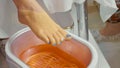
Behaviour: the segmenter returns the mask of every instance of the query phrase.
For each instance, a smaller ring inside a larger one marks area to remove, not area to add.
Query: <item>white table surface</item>
[[[98,63],[96,68],[111,68],[109,64],[108,63],[105,58],[98,45],[92,35],[90,31],[89,32],[89,41],[92,45],[93,43],[93,45],[96,49],[98,53]]]

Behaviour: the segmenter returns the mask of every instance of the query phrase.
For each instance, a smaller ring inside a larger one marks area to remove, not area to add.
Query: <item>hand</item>
[[[41,39],[47,43],[51,43],[53,45],[59,44],[66,38],[68,37],[66,37],[67,33],[58,25],[48,16],[46,12],[43,11],[39,12],[27,10],[22,10],[18,12],[19,21],[24,24],[28,25],[35,34]]]

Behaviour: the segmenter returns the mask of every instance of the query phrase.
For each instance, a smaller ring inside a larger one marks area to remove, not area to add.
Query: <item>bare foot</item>
[[[64,30],[51,19],[47,14],[48,13],[42,12],[28,11],[24,10],[26,11],[21,10],[23,11],[19,11],[18,15],[19,13],[19,18],[20,22],[21,22],[29,26],[34,33],[41,39],[47,43],[51,43],[53,45],[59,44],[66,38],[67,34]]]
[[[118,23],[106,23],[105,27],[104,28],[100,30],[101,35],[106,36],[111,36],[116,35],[120,33],[120,22]]]

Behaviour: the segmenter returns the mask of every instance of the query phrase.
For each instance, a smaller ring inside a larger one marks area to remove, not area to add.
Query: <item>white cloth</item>
[[[100,14],[101,18],[103,21],[104,22],[110,18],[112,14],[113,15],[118,9],[116,5],[115,0],[96,0],[100,5]]]
[[[67,11],[71,9],[73,3],[77,3],[81,4],[84,3],[85,0],[43,0],[48,10],[52,13],[59,12],[63,12]],[[104,23],[113,13],[115,13],[118,8],[117,7],[115,3],[115,0],[96,0],[100,5],[100,15]]]
[[[43,0],[47,8],[51,13],[58,12],[62,12],[67,11],[71,9],[73,3],[83,3],[85,1],[83,0]]]

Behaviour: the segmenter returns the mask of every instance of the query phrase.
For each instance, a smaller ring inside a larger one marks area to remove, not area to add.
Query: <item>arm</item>
[[[54,45],[61,43],[66,37],[66,35],[67,33],[58,25],[54,22],[42,8],[38,3],[36,0],[13,0],[17,8],[18,12],[18,17],[20,22],[29,26],[34,33],[41,39],[45,41],[46,43],[50,43]]]

